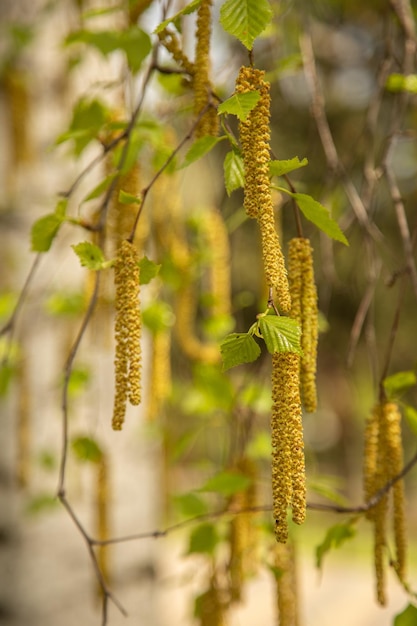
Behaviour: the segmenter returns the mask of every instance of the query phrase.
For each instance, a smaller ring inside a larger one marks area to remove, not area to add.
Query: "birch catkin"
[[[301,341],[302,355],[300,361],[300,381],[302,398],[304,407],[307,412],[314,412],[317,408],[316,373],[318,333],[318,317],[317,294],[314,277],[312,250],[309,240],[304,238],[294,238],[289,242],[288,275],[291,298],[291,310],[290,315],[299,322],[301,329]]]
[[[299,385],[299,356],[294,353],[273,353],[272,360],[272,398],[273,402],[271,418],[272,456],[272,479],[273,513],[275,521],[275,533],[277,541],[284,543],[288,538],[287,509],[292,506],[292,515],[294,523],[301,524],[305,520],[306,504],[305,469],[304,452]]]
[[[115,365],[115,395],[112,425],[114,430],[121,430],[125,415],[127,399],[133,405],[138,405],[141,400],[141,322],[139,302],[139,273],[138,256],[135,246],[125,239],[118,250],[115,265],[115,284],[116,288],[115,305],[116,310],[115,331],[116,346]]]
[[[197,125],[195,132],[196,137],[201,137],[205,135],[210,135],[217,136],[219,123],[216,109],[210,104],[211,96],[210,67],[210,46],[211,24],[211,14],[212,0],[202,0],[197,15],[196,45],[193,82],[194,92],[194,111],[197,116],[202,115]]]
[[[289,312],[291,305],[286,268],[275,224],[273,204],[269,176],[270,151],[269,147],[270,139],[270,85],[263,80],[264,72],[250,67],[241,67],[236,83],[236,93],[246,93],[257,90],[261,93],[257,104],[244,121],[240,122],[239,128],[245,174],[244,197],[244,206],[248,215],[257,219],[260,228],[264,270],[265,275],[268,286],[275,289],[280,309],[284,312]]]

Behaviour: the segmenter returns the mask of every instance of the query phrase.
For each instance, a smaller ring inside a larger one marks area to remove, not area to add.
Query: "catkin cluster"
[[[101,541],[105,541],[110,537],[109,528],[109,497],[110,499],[109,488],[108,465],[105,455],[101,454],[97,467],[96,506],[96,516],[97,538]],[[108,551],[108,546],[104,545],[100,545],[97,550],[97,559],[101,574],[107,583],[109,580]]]
[[[196,127],[195,134],[197,138],[207,135],[217,136],[219,127],[219,122],[216,109],[211,103],[210,59],[211,12],[212,0],[202,0],[197,15],[197,21],[196,40],[193,84],[194,90],[194,114],[199,117],[206,108]]]
[[[114,430],[121,430],[125,415],[127,399],[133,405],[138,405],[141,400],[141,321],[139,301],[139,274],[138,255],[135,246],[125,239],[119,248],[115,263],[115,285],[116,289],[115,302],[116,315],[115,326],[116,351],[115,358],[115,395],[112,426]]]
[[[291,298],[291,316],[299,322],[301,330],[301,341],[302,355],[300,361],[300,380],[302,400],[306,412],[314,412],[317,407],[316,373],[318,331],[318,317],[317,292],[314,277],[312,250],[309,240],[305,238],[294,238],[289,242],[288,275]]]
[[[272,480],[273,514],[275,521],[275,534],[278,542],[285,543],[288,537],[287,512],[288,508],[292,507],[292,518],[295,523],[300,524],[304,522],[306,513],[306,493],[304,449],[299,378],[299,355],[289,352],[272,354],[272,396],[271,429],[272,451]]]
[[[260,94],[260,99],[244,121],[240,122],[239,128],[245,174],[244,197],[244,205],[248,216],[257,219],[260,228],[264,270],[268,286],[275,289],[280,309],[284,312],[289,312],[291,304],[286,268],[276,228],[269,174],[270,152],[270,85],[264,79],[264,72],[251,67],[242,67],[239,72],[236,83],[236,93],[246,93],[257,90]]]
[[[367,421],[365,432],[364,467],[364,493],[366,501],[370,501],[387,483],[400,473],[403,467],[403,452],[401,434],[401,415],[396,403],[388,402],[383,402],[376,405]],[[385,564],[388,556],[387,535],[388,525],[387,520],[389,508],[389,492],[380,497],[375,506],[368,510],[367,516],[374,525],[374,561],[376,577],[376,593],[378,602],[382,605],[386,605],[385,577]],[[395,554],[393,565],[400,579],[404,580],[405,573],[406,545],[404,484],[402,480],[397,480],[392,487],[392,501]]]
[[[148,403],[147,416],[150,421],[154,420],[160,413],[164,403],[171,391],[171,363],[170,359],[171,337],[171,332],[168,327],[163,329],[158,329],[153,335],[151,362],[151,369],[148,397]]]
[[[204,221],[204,231],[211,257],[210,262],[209,289],[213,298],[212,315],[214,316],[231,315],[231,280],[229,239],[227,230],[222,216],[218,210],[214,209],[206,213]]]
[[[188,58],[183,51],[175,33],[165,28],[160,32],[158,34],[159,39],[162,44],[181,68],[191,77],[193,77],[195,70],[195,66]]]
[[[298,626],[299,622],[298,615],[298,591],[295,552],[294,543],[290,541],[285,545],[277,543],[274,549],[274,566],[280,571],[279,575],[275,577],[276,582],[277,602],[279,621],[279,626]]]

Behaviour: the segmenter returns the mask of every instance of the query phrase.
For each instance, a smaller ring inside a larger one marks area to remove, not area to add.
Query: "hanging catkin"
[[[97,539],[101,541],[105,541],[110,537],[109,528],[109,500],[110,496],[109,491],[108,464],[105,456],[102,452],[96,468],[97,473],[96,492],[96,517]],[[107,545],[99,545],[97,549],[97,560],[99,568],[105,582],[109,583],[108,549]]]
[[[365,431],[364,468],[364,491],[367,502],[382,489],[390,481],[399,474],[403,466],[403,453],[401,435],[401,416],[397,404],[384,401],[375,406],[367,422]],[[367,516],[374,525],[374,560],[376,579],[376,592],[378,603],[382,605],[386,605],[386,583],[387,541],[388,527],[387,518],[389,507],[389,493],[385,493],[379,500],[376,505],[367,512]],[[393,496],[393,521],[395,552],[395,557],[393,564],[400,579],[404,579],[405,573],[406,540],[403,480],[398,480],[392,488]]]
[[[293,238],[289,244],[288,269],[288,276],[291,299],[291,310],[290,315],[299,322],[301,330],[301,341],[302,355],[300,361],[300,377],[301,393],[304,407],[307,412],[314,412],[317,408],[316,373],[318,330],[317,290],[315,285],[312,252],[309,240],[304,238]]]
[[[305,520],[306,501],[304,446],[303,439],[299,385],[299,356],[294,353],[287,352],[272,354],[272,398],[271,427],[272,449],[272,479],[273,513],[275,521],[275,532],[277,541],[284,543],[288,538],[287,509],[292,506],[292,517],[294,522],[301,524]]]
[[[191,78],[195,72],[195,67],[185,54],[182,49],[175,33],[165,28],[157,34],[161,43],[172,56],[172,57],[180,67],[184,69]]]
[[[278,621],[279,626],[298,626],[299,622],[298,615],[298,595],[295,550],[294,543],[290,541],[285,545],[279,543],[274,546],[274,565],[280,572],[275,576],[277,597]]]
[[[150,380],[148,394],[148,399],[147,418],[151,421],[158,417],[163,407],[165,400],[169,396],[171,389],[171,364],[170,360],[171,332],[170,327],[156,330],[153,335],[150,373]]]
[[[133,244],[126,240],[121,245],[118,251],[115,263],[115,284],[116,288],[115,305],[116,312],[115,327],[116,350],[115,361],[115,395],[112,425],[114,430],[121,430],[125,415],[127,399],[133,405],[139,405],[141,398],[141,322],[139,302],[139,270],[137,250]]]
[[[209,286],[213,302],[211,309],[212,316],[231,315],[231,282],[230,259],[230,251],[228,233],[222,216],[219,211],[215,209],[211,209],[205,214],[204,221],[204,231],[211,257],[210,265]]]
[[[225,626],[225,608],[221,598],[220,591],[214,575],[210,579],[209,587],[206,592],[205,592],[197,598],[196,605],[196,613],[199,619],[200,626]]]
[[[269,175],[270,151],[270,85],[263,80],[264,72],[250,67],[241,67],[236,83],[236,93],[246,93],[257,90],[260,94],[260,98],[257,104],[244,121],[240,122],[239,128],[245,174],[244,197],[244,204],[246,211],[249,216],[257,219],[260,228],[264,270],[268,286],[276,290],[279,308],[284,312],[289,312],[291,304],[286,268],[276,228]]]
[[[206,135],[218,136],[219,122],[216,109],[211,103],[210,60],[211,11],[212,4],[212,0],[202,0],[198,10],[197,17],[196,42],[193,85],[194,89],[194,112],[197,117],[202,115],[196,127],[195,134],[197,138]]]

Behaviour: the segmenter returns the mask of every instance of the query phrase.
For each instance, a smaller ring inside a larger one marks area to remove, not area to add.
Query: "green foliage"
[[[244,183],[244,167],[243,160],[239,152],[234,148],[226,154],[224,162],[224,176],[226,192],[230,196],[232,192],[239,188],[243,187]]]
[[[189,150],[185,156],[184,162],[181,164],[180,169],[187,167],[192,163],[196,161],[201,158],[207,154],[221,141],[225,139],[225,137],[204,136],[196,140]]]
[[[89,143],[96,138],[103,127],[107,119],[107,108],[97,99],[90,100],[86,98],[81,98],[74,107],[71,122],[68,130],[57,138],[56,145],[72,140],[74,145],[74,152],[75,156],[80,156]]]
[[[417,74],[411,74],[405,75],[396,73],[392,73],[388,78],[385,85],[387,90],[395,93],[398,92],[406,92],[410,93],[415,94],[417,93]]]
[[[61,291],[53,294],[48,298],[45,304],[45,309],[50,315],[57,316],[75,316],[81,313],[85,307],[85,301],[84,294],[77,292]]]
[[[417,410],[413,407],[405,404],[404,409],[404,416],[408,423],[412,432],[417,436]]]
[[[272,20],[273,13],[267,0],[226,0],[220,10],[220,22],[226,32],[240,40],[248,50],[252,49],[255,39],[262,33]]]
[[[212,555],[219,541],[218,533],[215,526],[210,523],[204,523],[193,529],[190,536],[187,554],[207,554]]]
[[[417,623],[417,608],[414,604],[409,604],[402,612],[396,615],[394,619],[393,626],[415,626]]]
[[[260,93],[257,89],[246,93],[238,93],[233,95],[218,106],[218,114],[232,114],[238,117],[240,121],[244,121],[257,104],[260,98]]]
[[[48,513],[52,510],[57,508],[59,504],[59,501],[56,496],[48,494],[40,494],[31,498],[27,503],[26,508],[26,512],[30,515],[34,515],[42,513]]]
[[[147,284],[154,278],[158,275],[162,265],[156,263],[144,256],[139,262],[139,266],[140,272],[139,276],[140,284],[143,285]]]
[[[76,457],[81,461],[86,462],[97,463],[101,461],[102,457],[102,451],[98,443],[94,439],[83,436],[74,438],[71,442],[71,448]]]
[[[188,15],[198,10],[202,0],[193,0],[179,11],[172,17],[168,18],[158,25],[154,31],[155,35],[161,32],[171,23],[175,23],[174,24],[179,31],[180,29],[180,18],[184,15]]]
[[[182,515],[187,518],[190,517],[196,517],[204,515],[208,512],[208,506],[200,496],[195,493],[187,493],[183,494],[174,496],[174,502],[176,506]]]
[[[287,160],[274,160],[270,162],[270,176],[282,176],[291,172],[297,169],[304,167],[308,164],[308,159],[304,158],[300,161],[299,157],[295,157]]]
[[[331,549],[340,547],[344,543],[355,536],[356,532],[356,525],[357,519],[353,518],[344,523],[337,524],[329,528],[323,541],[316,549],[316,564],[317,568],[321,569],[324,557]]]
[[[77,255],[80,261],[81,265],[85,267],[90,270],[100,270],[106,267],[106,262],[102,251],[100,247],[90,242],[82,242],[78,244],[72,245],[73,250]]]
[[[129,68],[134,75],[140,70],[142,63],[149,53],[151,49],[151,41],[149,35],[137,26],[132,26],[127,30],[119,31],[115,30],[107,31],[95,31],[83,30],[70,34],[65,41],[66,45],[77,43],[82,43],[87,44],[95,48],[105,56],[118,50],[123,51],[125,54]]]
[[[209,479],[199,490],[203,492],[214,492],[227,497],[244,490],[251,485],[251,480],[246,476],[234,471],[223,471]]]
[[[278,352],[293,352],[301,355],[301,348],[300,344],[301,334],[301,330],[299,325],[296,320],[287,317],[272,315],[260,315],[258,322],[259,330],[261,335],[264,340],[268,350],[272,354]]]
[[[162,331],[173,325],[175,318],[171,306],[167,303],[160,300],[155,300],[149,304],[146,308],[142,310],[142,320],[145,326],[154,333]]]
[[[417,384],[417,377],[415,371],[401,371],[403,372],[398,372],[384,379],[383,383],[384,389],[387,395],[388,399],[392,400],[397,398],[413,387]]]
[[[44,216],[35,221],[31,230],[31,249],[35,252],[48,252],[54,239],[58,233],[62,223],[66,220],[65,216],[67,204],[67,200],[60,200],[57,205],[54,213],[51,213]]]
[[[220,347],[223,363],[223,369],[226,370],[238,365],[251,362],[257,359],[261,353],[261,350],[254,338],[249,333],[231,333],[222,342]]]
[[[142,202],[142,198],[130,193],[120,190],[119,193],[118,200],[121,204],[125,204],[129,205],[132,204],[136,204],[140,205]]]
[[[91,373],[88,367],[79,366],[72,368],[68,383],[68,394],[73,397],[78,396],[83,393],[90,382],[91,378]]]
[[[87,195],[83,200],[83,203],[99,197],[107,190],[117,175],[118,174],[114,173],[105,178],[97,185]]]

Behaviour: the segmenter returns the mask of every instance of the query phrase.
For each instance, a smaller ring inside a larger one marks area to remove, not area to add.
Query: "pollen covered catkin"
[[[304,522],[306,509],[305,467],[299,384],[299,356],[294,353],[286,352],[272,354],[272,398],[271,427],[272,449],[272,480],[273,514],[275,521],[275,533],[277,541],[285,543],[288,537],[287,512],[288,508],[292,506],[292,516],[295,523],[300,524]]]
[[[231,314],[231,280],[230,257],[230,251],[228,234],[224,220],[219,211],[215,209],[211,209],[206,213],[204,221],[204,234],[207,241],[211,257],[209,271],[210,271],[209,280],[210,292],[213,298],[212,313],[213,316],[225,316]]]
[[[291,298],[291,317],[297,320],[301,328],[301,341],[302,355],[300,361],[300,380],[302,400],[306,412],[314,412],[317,408],[316,373],[318,333],[318,317],[317,292],[314,277],[312,250],[309,240],[305,238],[294,238],[289,242],[288,275]]]
[[[279,626],[298,626],[299,622],[298,615],[298,595],[295,550],[294,543],[290,540],[286,545],[280,544],[276,544],[274,548],[274,566],[279,570],[280,574],[276,578],[277,603],[279,622]]]
[[[97,465],[96,519],[97,535],[98,540],[105,541],[110,537],[109,528],[109,486],[108,465],[105,455],[101,453],[101,457]],[[104,579],[107,583],[109,580],[108,545],[99,545],[97,551],[97,559],[99,568]]]
[[[397,475],[401,472],[403,465],[403,452],[401,434],[401,415],[396,403],[384,401],[375,406],[367,422],[365,431],[364,466],[364,489],[365,497],[368,502],[374,496]],[[376,593],[378,603],[383,606],[386,604],[386,564],[388,555],[387,540],[388,530],[389,492],[386,492],[367,513],[367,517],[374,523],[374,561],[376,580]],[[399,577],[403,581],[405,574],[406,540],[404,487],[402,480],[397,480],[392,487],[393,499],[393,523],[395,550],[395,558],[392,563]]]
[[[278,235],[276,228],[269,174],[270,152],[270,84],[264,80],[264,72],[251,67],[241,67],[236,82],[236,94],[245,93],[258,90],[261,96],[255,107],[251,110],[246,119],[240,122],[239,129],[244,166],[245,179],[244,190],[244,206],[249,217],[256,218],[260,227],[264,272],[268,286],[275,289],[279,308],[284,312],[288,312],[291,307],[287,273]]]
[[[115,285],[116,289],[115,304],[116,313],[115,326],[116,351],[115,358],[115,395],[112,425],[114,430],[121,430],[125,415],[127,399],[133,405],[138,405],[141,400],[141,321],[139,299],[139,274],[138,255],[135,246],[125,239],[119,248],[115,263]]]
[[[195,132],[196,138],[208,135],[217,136],[219,127],[219,122],[216,109],[211,103],[210,58],[211,14],[212,0],[202,0],[197,13],[197,22],[195,56],[193,84],[194,90],[194,112],[197,117],[206,109],[198,123]]]

